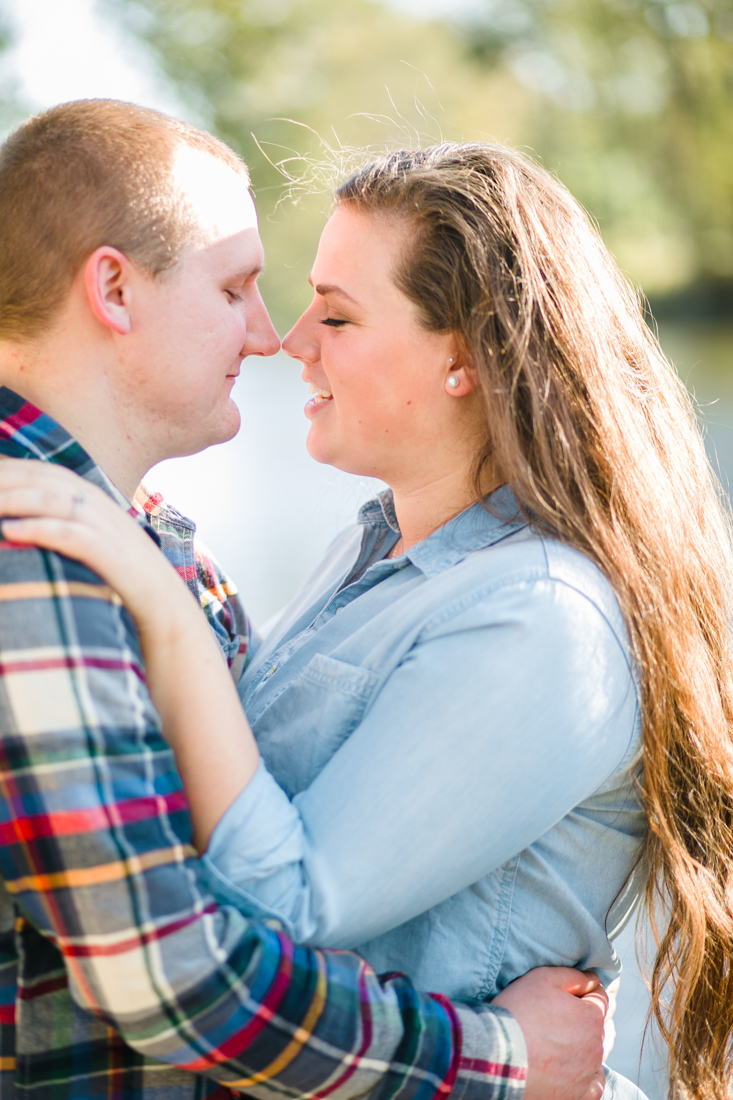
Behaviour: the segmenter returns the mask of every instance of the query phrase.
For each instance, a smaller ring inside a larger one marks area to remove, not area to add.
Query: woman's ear
[[[84,285],[88,302],[94,316],[102,324],[117,334],[125,335],[130,332],[132,325],[130,309],[132,296],[130,282],[131,268],[130,261],[121,251],[109,246],[102,246],[89,256],[84,266]]]
[[[480,382],[479,373],[474,364],[471,358],[467,356],[464,368],[470,389],[474,391],[480,388]]]
[[[478,388],[479,384],[478,372],[474,366],[471,357],[464,351],[456,350],[448,360],[448,371],[446,379],[446,391],[453,396],[465,396]]]

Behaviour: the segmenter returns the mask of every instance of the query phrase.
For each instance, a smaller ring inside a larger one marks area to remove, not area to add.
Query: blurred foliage
[[[624,266],[653,293],[696,280],[705,284],[733,281],[733,5],[730,0],[699,0],[695,3],[643,0],[483,0],[481,17],[462,29],[469,48],[478,60],[506,65],[537,98],[529,129],[524,137],[598,218],[607,240]]]
[[[124,0],[115,4],[115,14],[153,47],[194,115],[242,152],[251,167],[270,267],[262,286],[281,327],[291,321],[309,298],[305,280],[328,204],[329,174],[319,163],[327,160],[337,172],[350,166],[349,147],[495,137],[537,152],[594,214],[622,266],[653,295],[688,284],[733,281],[733,0],[473,0],[447,4],[440,19],[407,12],[372,0]],[[320,179],[323,193],[315,196],[297,188],[300,210],[282,200],[284,178],[268,159],[294,176]]]
[[[20,99],[16,80],[6,72],[1,59],[13,45],[13,37],[10,18],[6,5],[0,0],[0,136],[8,131],[22,119],[24,113],[20,104]]]
[[[366,0],[149,0],[129,4],[123,18],[159,52],[165,72],[172,77],[192,113],[242,153],[251,169],[268,265],[261,284],[276,323],[282,330],[293,321],[311,298],[306,279],[330,202],[331,186],[349,160],[348,147],[387,143],[402,146],[422,141],[494,135],[516,143],[527,126],[523,116],[533,100],[510,73],[467,62],[465,43],[459,34],[442,24],[410,19]],[[313,176],[321,194],[296,188],[297,207],[283,199],[284,179],[268,158],[296,177]],[[461,129],[446,126],[444,118],[461,119]],[[440,101],[424,74],[440,86]]]

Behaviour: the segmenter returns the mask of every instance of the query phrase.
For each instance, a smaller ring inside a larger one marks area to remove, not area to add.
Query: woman
[[[106,502],[72,509],[66,482],[49,510],[74,522],[6,521],[5,534],[80,556],[118,588],[138,621],[153,695],[189,794],[199,847],[206,848],[216,888],[247,912],[276,915],[302,940],[356,947],[379,969],[403,967],[425,986],[457,996],[494,997],[516,975],[543,961],[593,966],[609,980],[619,967],[607,938],[628,917],[645,873],[649,906],[668,905],[651,998],[670,1045],[673,1079],[696,1097],[727,1095],[733,932],[729,903],[731,762],[730,537],[688,398],[644,323],[640,307],[578,205],[546,173],[506,148],[476,144],[388,155],[342,185],[313,269],[314,301],[283,344],[314,388],[308,449],[318,460],[386,480],[392,492],[362,510],[359,529],[337,543],[255,658],[242,683],[243,700],[269,773],[261,764],[197,611],[139,532]],[[171,600],[166,631],[146,616],[152,591]],[[5,513],[34,514],[38,501],[19,493],[4,500]],[[672,983],[668,1017],[661,1017],[661,991]],[[199,678],[204,653],[209,653],[206,683]],[[651,826],[645,843],[641,799]]]

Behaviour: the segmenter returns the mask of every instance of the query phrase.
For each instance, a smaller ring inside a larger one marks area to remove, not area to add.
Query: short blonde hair
[[[246,165],[229,147],[210,134],[151,109],[113,100],[81,100],[60,105],[24,121],[0,147],[0,339],[22,341],[38,337],[50,327],[68,295],[73,280],[87,257],[104,244],[115,247],[154,278],[171,269],[198,226],[172,181],[175,151],[182,143],[218,158],[249,182]]]

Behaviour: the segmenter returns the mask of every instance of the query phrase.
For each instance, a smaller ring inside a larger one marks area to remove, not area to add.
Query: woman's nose
[[[316,330],[306,311],[298,320],[282,341],[282,348],[290,357],[305,361],[312,362],[318,359],[320,355],[320,348],[316,336]]]

